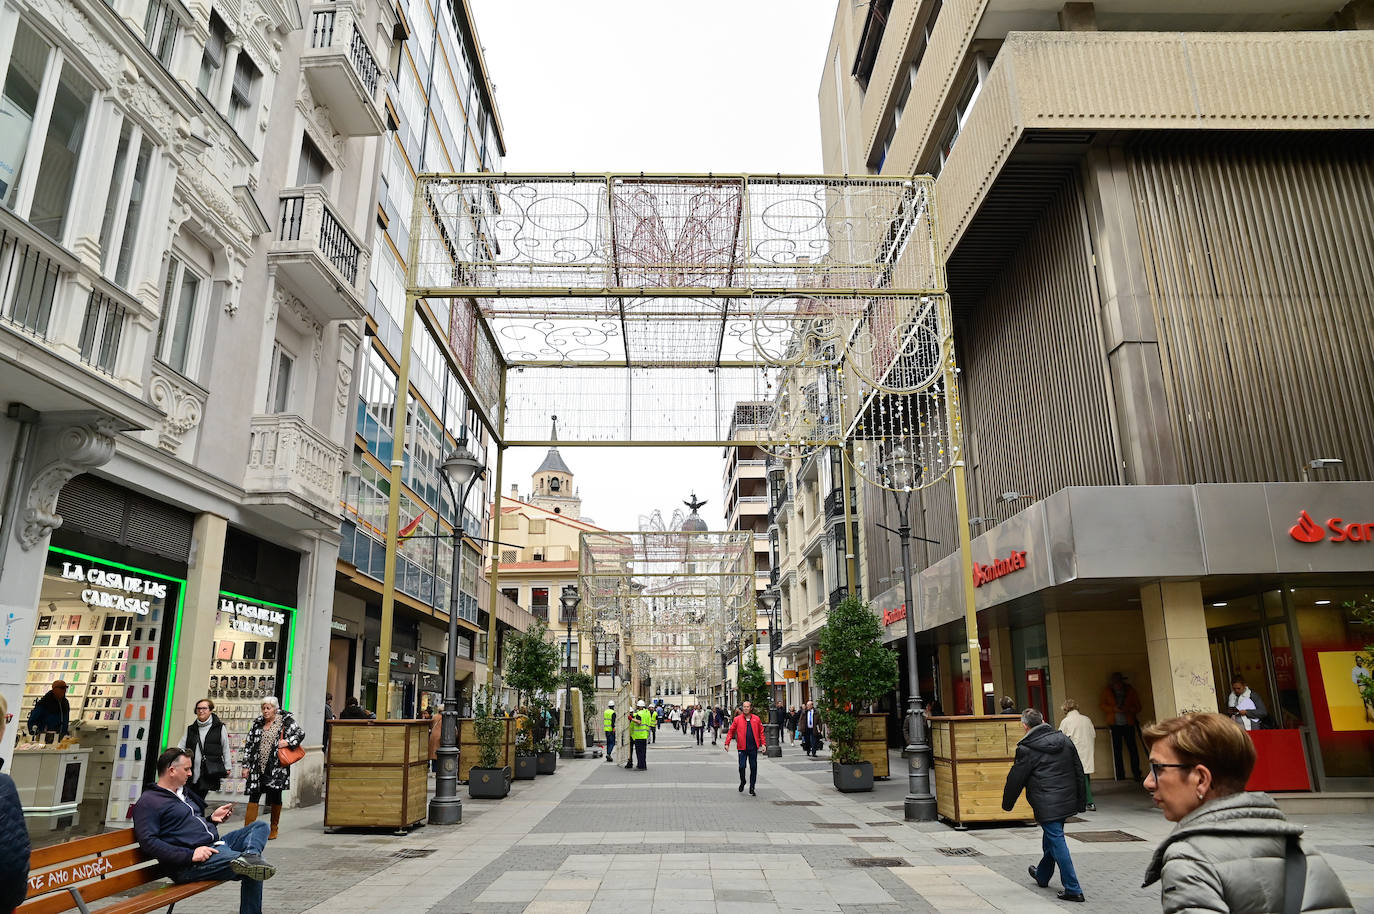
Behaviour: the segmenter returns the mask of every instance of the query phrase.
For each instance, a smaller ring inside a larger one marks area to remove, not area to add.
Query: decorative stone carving
[[[118,426],[112,419],[99,419],[87,424],[66,426],[48,433],[53,436],[49,450],[49,459],[38,468],[29,485],[21,522],[16,529],[16,537],[24,551],[28,551],[38,546],[54,530],[61,526],[63,519],[56,511],[58,498],[63,486],[75,476],[108,462],[114,454]]]
[[[149,387],[150,401],[167,413],[159,428],[158,447],[174,455],[181,449],[185,436],[200,424],[204,408],[205,392],[197,389],[188,382],[184,382],[169,372],[165,373],[155,367]]]
[[[316,104],[309,86],[302,72],[298,79],[298,92],[296,105],[306,122],[312,139],[330,161],[331,166],[338,171],[346,171],[348,164],[346,138],[336,132],[328,108]]]
[[[345,340],[341,346],[340,356],[337,367],[336,384],[336,401],[337,411],[340,416],[345,415],[348,406],[350,389],[353,376],[353,361],[356,351],[356,346]]]

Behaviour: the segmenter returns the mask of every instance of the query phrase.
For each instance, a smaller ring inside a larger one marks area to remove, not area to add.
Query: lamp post
[[[904,799],[904,814],[907,821],[935,821],[937,813],[935,797],[931,790],[930,774],[932,765],[931,748],[927,734],[926,714],[919,687],[919,673],[910,554],[911,529],[909,522],[909,511],[913,488],[919,479],[921,468],[905,445],[897,444],[888,451],[881,468],[892,491],[899,516],[898,535],[900,539],[906,612],[906,644],[909,698],[907,722],[908,744],[903,753],[908,760],[908,793]]]
[[[487,472],[484,463],[468,449],[466,441],[460,441],[456,451],[447,457],[441,465],[441,474],[455,506],[455,521],[448,614],[448,635],[440,744],[436,752],[437,768],[435,795],[428,805],[428,823],[435,825],[449,825],[462,823],[462,806],[458,791],[458,751],[457,738],[458,714],[454,673],[456,664],[457,621],[460,598],[463,522],[465,513],[465,503],[472,486]],[[456,490],[462,490],[462,499],[457,497]]]
[[[774,621],[779,603],[779,596],[775,590],[763,592],[760,598],[768,618],[769,648],[769,676],[768,687],[769,711],[769,722],[766,726],[766,738],[767,742],[766,755],[770,757],[779,757],[783,754],[780,736],[780,710],[775,704],[774,680],[775,676],[775,630]]]
[[[563,740],[561,757],[568,759],[575,758],[573,713],[571,698],[571,674],[575,668],[573,664],[571,629],[580,599],[576,587],[570,584],[563,586],[560,597],[561,611],[567,627],[565,693],[565,709],[563,717]]]

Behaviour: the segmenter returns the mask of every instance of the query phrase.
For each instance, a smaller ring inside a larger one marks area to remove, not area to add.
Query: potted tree
[[[873,787],[873,765],[861,758],[857,743],[858,713],[894,689],[899,677],[898,661],[894,653],[883,646],[881,625],[869,606],[851,595],[828,613],[827,622],[819,634],[820,661],[814,673],[814,680],[822,692],[821,705],[832,748],[832,770],[835,787],[842,792],[872,791]]]
[[[536,735],[536,769],[538,774],[552,774],[556,772],[559,746],[559,740],[555,738],[555,732],[551,724],[553,719],[551,702],[546,698],[540,698],[533,712],[537,715]]]
[[[518,780],[533,780],[537,773],[536,740],[536,724],[531,712],[522,711],[517,715],[514,754],[515,763],[513,777]]]
[[[478,689],[474,697],[474,716],[473,725],[479,749],[477,764],[470,769],[468,782],[470,798],[500,799],[508,795],[512,774],[510,768],[501,765],[506,722],[499,714],[496,705],[495,692],[490,687],[484,686]]]
[[[557,685],[558,648],[547,640],[547,626],[541,621],[537,621],[524,632],[510,636],[507,643],[504,679],[506,686],[516,691],[518,704],[524,709],[516,739],[516,778],[533,779],[540,769],[539,755],[542,750],[543,741],[547,739],[544,710],[547,706],[547,696]]]

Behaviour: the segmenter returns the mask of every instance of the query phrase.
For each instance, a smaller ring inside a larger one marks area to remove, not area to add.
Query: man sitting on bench
[[[180,747],[164,750],[157,760],[158,781],[143,792],[133,809],[134,831],[140,847],[163,864],[173,883],[184,883],[202,880],[239,880],[241,884],[240,914],[262,914],[262,882],[275,874],[275,869],[260,856],[268,840],[269,825],[264,819],[220,837],[216,825],[225,822],[232,813],[232,804],[221,805],[206,818],[203,798],[185,786],[192,776],[192,758]]]

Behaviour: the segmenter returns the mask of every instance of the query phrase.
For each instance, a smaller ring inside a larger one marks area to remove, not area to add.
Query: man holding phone
[[[268,841],[269,823],[260,820],[220,838],[216,825],[226,822],[232,813],[232,804],[223,804],[206,817],[203,799],[193,791],[183,789],[192,775],[191,757],[179,747],[164,750],[157,760],[158,781],[143,792],[133,809],[134,831],[140,847],[167,867],[169,877],[175,884],[210,879],[241,881],[239,914],[262,914],[262,883],[277,871],[260,856]]]

